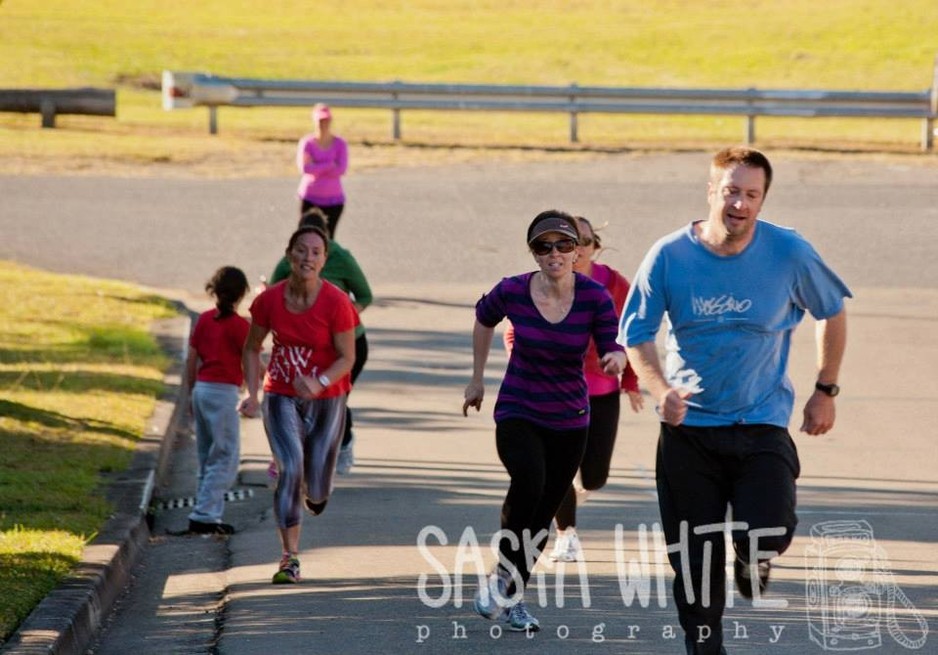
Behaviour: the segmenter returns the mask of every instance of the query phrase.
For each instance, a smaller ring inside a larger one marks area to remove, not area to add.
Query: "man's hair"
[[[765,175],[765,187],[764,191],[766,195],[772,182],[773,170],[768,158],[760,151],[746,146],[732,146],[724,149],[715,154],[711,162],[710,172],[712,180],[716,178],[719,172],[735,166],[745,166],[753,168],[761,168]]]

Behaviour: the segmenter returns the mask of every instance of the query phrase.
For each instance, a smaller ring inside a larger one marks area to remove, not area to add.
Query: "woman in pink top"
[[[600,366],[595,344],[591,342],[585,361],[585,374],[589,391],[591,417],[587,444],[577,477],[569,489],[555,516],[557,535],[550,559],[554,561],[575,561],[582,558],[580,543],[576,531],[576,503],[585,501],[588,493],[604,486],[608,477],[615,443],[620,412],[620,398],[623,393],[627,395],[632,411],[638,413],[643,407],[643,399],[639,391],[637,376],[629,363],[620,377],[605,375]],[[630,286],[626,278],[614,269],[594,260],[601,247],[600,238],[586,218],[577,215],[576,219],[581,236],[578,246],[578,256],[574,263],[574,270],[590,277],[605,286],[612,297],[617,315],[621,315]]]
[[[198,486],[195,506],[189,516],[189,532],[201,534],[230,534],[234,532],[233,526],[222,522],[224,495],[237,477],[240,447],[239,396],[243,381],[241,358],[250,323],[237,314],[237,308],[248,288],[246,276],[239,268],[227,266],[219,269],[206,285],[206,290],[216,298],[216,307],[199,315],[190,338],[186,379],[189,386],[196,434],[198,462]]]
[[[300,219],[312,207],[319,207],[328,217],[329,237],[334,239],[337,226],[345,204],[345,196],[341,180],[348,168],[348,151],[346,142],[331,132],[332,115],[329,107],[323,104],[316,104],[313,109],[311,116],[316,129],[299,140],[297,154],[297,166],[302,175],[298,189],[300,201]]]
[[[265,337],[272,333],[273,345],[264,380],[263,417],[268,440],[279,471],[274,497],[274,515],[282,547],[280,566],[273,578],[274,584],[295,583],[300,581],[299,544],[303,506],[314,515],[322,514],[332,490],[337,457],[344,429],[346,401],[351,386],[349,373],[355,361],[355,329],[358,319],[348,295],[319,276],[328,256],[329,238],[319,226],[307,226],[295,230],[285,251],[291,266],[291,274],[286,280],[270,286],[255,299],[251,306],[252,321],[244,352],[244,372],[248,394],[241,406],[243,414],[256,416],[259,406],[260,351]]]

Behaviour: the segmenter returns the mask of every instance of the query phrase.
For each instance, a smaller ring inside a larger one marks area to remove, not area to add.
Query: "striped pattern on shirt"
[[[493,327],[507,317],[514,326],[515,335],[507,369],[495,404],[495,422],[511,418],[520,418],[553,430],[568,430],[586,427],[589,423],[589,400],[583,369],[584,359],[591,337],[595,340],[600,357],[608,352],[624,350],[615,340],[618,329],[612,298],[604,287],[586,276],[575,274],[575,292],[573,305],[565,318],[557,323],[550,323],[541,315],[531,297],[530,288],[533,272],[502,279],[489,294],[483,296],[476,305],[476,318],[484,326]]]

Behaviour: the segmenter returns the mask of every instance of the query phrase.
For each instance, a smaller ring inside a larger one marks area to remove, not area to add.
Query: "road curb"
[[[59,655],[83,655],[115,602],[129,582],[133,568],[138,563],[150,537],[148,512],[155,489],[164,477],[184,412],[184,393],[185,357],[191,320],[189,310],[179,303],[180,316],[155,322],[151,331],[171,361],[164,378],[164,390],[147,424],[147,429],[137,445],[130,467],[108,482],[106,496],[114,503],[115,511],[96,537],[84,549],[81,560],[72,573],[41,601],[0,650],[5,655],[28,655],[41,653]]]

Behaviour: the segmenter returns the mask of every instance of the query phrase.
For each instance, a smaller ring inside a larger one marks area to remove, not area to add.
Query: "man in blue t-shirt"
[[[785,551],[791,542],[797,522],[795,481],[800,469],[798,454],[788,431],[795,393],[786,371],[792,334],[807,310],[818,322],[818,371],[816,389],[805,405],[801,430],[811,435],[825,434],[834,426],[838,375],[846,343],[845,299],[851,292],[802,236],[757,218],[772,179],[772,167],[761,151],[737,146],[716,153],[711,163],[708,191],[709,216],[662,238],[649,250],[637,273],[621,319],[619,338],[643,384],[657,401],[661,423],[656,470],[659,504],[671,564],[675,572],[674,594],[688,654],[724,654],[721,620],[725,603],[724,528],[731,529],[736,554],[734,572],[739,593],[758,602],[768,580],[770,558]],[[668,325],[664,367],[659,361],[654,339],[665,317]],[[732,523],[727,527],[727,504],[732,507]]]

